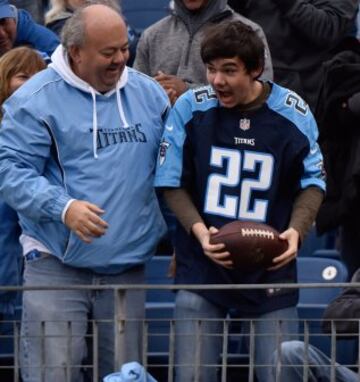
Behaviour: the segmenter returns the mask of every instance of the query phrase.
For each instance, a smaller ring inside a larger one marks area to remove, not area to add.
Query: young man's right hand
[[[214,227],[207,228],[203,222],[197,222],[192,227],[192,231],[193,233],[200,243],[204,252],[204,254],[217,264],[229,269],[233,269],[233,262],[229,259],[230,253],[227,251],[219,252],[225,248],[225,245],[221,243],[219,244],[210,244],[210,236],[219,231]]]

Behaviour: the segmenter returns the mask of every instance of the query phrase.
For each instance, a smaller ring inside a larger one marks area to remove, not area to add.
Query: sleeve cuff
[[[77,199],[70,199],[66,204],[61,214],[61,220],[65,225],[65,216],[67,211],[70,206],[71,203]]]

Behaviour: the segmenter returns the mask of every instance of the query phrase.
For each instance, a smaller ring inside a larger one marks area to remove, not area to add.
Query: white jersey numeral
[[[211,152],[210,163],[213,166],[225,170],[225,175],[216,173],[209,176],[205,200],[205,213],[223,216],[235,219],[241,219],[261,221],[265,221],[267,212],[268,202],[266,199],[255,199],[251,205],[253,191],[265,191],[269,189],[271,185],[274,165],[274,158],[269,154],[249,151],[245,151],[242,155],[238,150],[235,150],[213,147]],[[238,187],[240,182],[240,196],[228,195],[223,191],[228,187]],[[258,173],[257,179],[240,177],[243,170],[250,172]]]

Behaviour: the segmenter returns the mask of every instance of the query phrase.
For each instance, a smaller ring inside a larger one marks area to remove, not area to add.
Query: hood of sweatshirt
[[[126,86],[128,79],[128,69],[126,65],[120,78],[113,89],[105,93],[101,93],[95,89],[89,84],[75,74],[71,67],[67,53],[61,44],[59,45],[54,52],[51,57],[52,62],[49,66],[57,72],[63,79],[67,83],[71,86],[82,91],[90,94],[93,101],[93,113],[92,117],[93,133],[93,148],[94,158],[98,159],[97,150],[97,131],[98,131],[96,98],[99,96],[111,97],[115,92],[116,94],[117,106],[121,123],[125,128],[129,126],[125,116],[121,101],[120,90]]]
[[[174,9],[173,13],[177,16],[182,19],[187,26],[189,30],[190,34],[194,34],[203,24],[214,18],[221,17],[223,13],[232,12],[230,8],[227,5],[227,0],[209,0],[205,7],[197,11],[191,11],[186,8],[182,0],[174,0]]]

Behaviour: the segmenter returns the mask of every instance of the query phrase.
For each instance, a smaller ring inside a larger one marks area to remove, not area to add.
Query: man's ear
[[[69,46],[68,53],[70,58],[73,63],[78,64],[79,64],[81,60],[80,49],[78,46],[71,46],[70,48]]]

